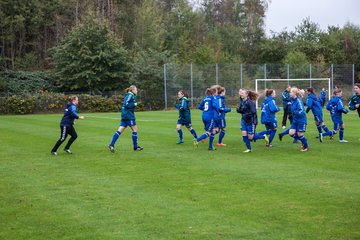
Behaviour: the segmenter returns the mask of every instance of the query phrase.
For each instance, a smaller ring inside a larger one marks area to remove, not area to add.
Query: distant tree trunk
[[[79,22],[78,17],[79,4],[79,0],[77,0],[76,3],[75,16],[76,24],[77,26]]]

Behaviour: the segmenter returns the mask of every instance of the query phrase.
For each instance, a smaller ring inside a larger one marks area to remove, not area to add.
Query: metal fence
[[[189,64],[185,65],[171,64],[166,64],[163,66],[164,76],[164,109],[172,108],[177,98],[177,92],[181,89],[187,91],[191,100],[191,106],[196,107],[205,94],[205,90],[212,85],[219,84],[226,88],[226,97],[227,105],[236,105],[238,102],[238,89],[243,88],[251,90],[255,90],[255,79],[298,79],[296,78],[310,79],[309,81],[300,81],[296,83],[284,81],[274,82],[263,82],[259,89],[274,88],[277,93],[279,102],[281,93],[288,84],[296,86],[300,88],[313,87],[318,94],[322,87],[328,89],[328,84],[324,82],[311,81],[311,79],[321,78],[330,78],[331,89],[335,86],[339,86],[343,91],[343,97],[345,101],[353,94],[353,87],[355,80],[355,65],[351,64],[333,65],[335,64],[316,64],[296,65],[266,64],[262,65],[250,64],[225,64],[203,65]]]

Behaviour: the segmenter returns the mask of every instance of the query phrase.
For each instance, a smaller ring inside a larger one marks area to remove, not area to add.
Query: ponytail
[[[75,95],[70,96],[68,97],[68,101],[71,102],[75,101],[75,100],[79,98]]]

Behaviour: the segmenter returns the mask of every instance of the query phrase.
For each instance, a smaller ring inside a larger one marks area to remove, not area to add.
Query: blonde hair
[[[138,87],[134,86],[136,85],[132,85],[124,90],[127,92],[129,92],[129,91],[133,92],[134,89]]]
[[[297,96],[302,98],[304,95],[304,90],[301,90],[296,87],[292,87],[290,91],[290,92],[294,92],[296,95]]]

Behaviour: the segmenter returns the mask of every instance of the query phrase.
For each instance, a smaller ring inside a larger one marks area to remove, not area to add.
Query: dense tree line
[[[360,27],[349,23],[342,28],[330,25],[326,31],[321,31],[318,25],[309,19],[304,19],[294,31],[273,32],[271,36],[266,36],[264,29],[264,20],[269,2],[265,0],[202,0],[200,6],[195,8],[187,0],[52,0],[0,0],[0,69],[30,71],[51,71],[57,80],[57,86],[63,90],[84,90],[99,91],[110,90],[125,86],[131,82],[136,82],[150,90],[157,88],[162,81],[161,66],[166,62],[207,64],[212,63],[287,63],[291,64],[312,63],[355,64],[358,72],[356,78],[360,78],[359,70],[360,62]]]

